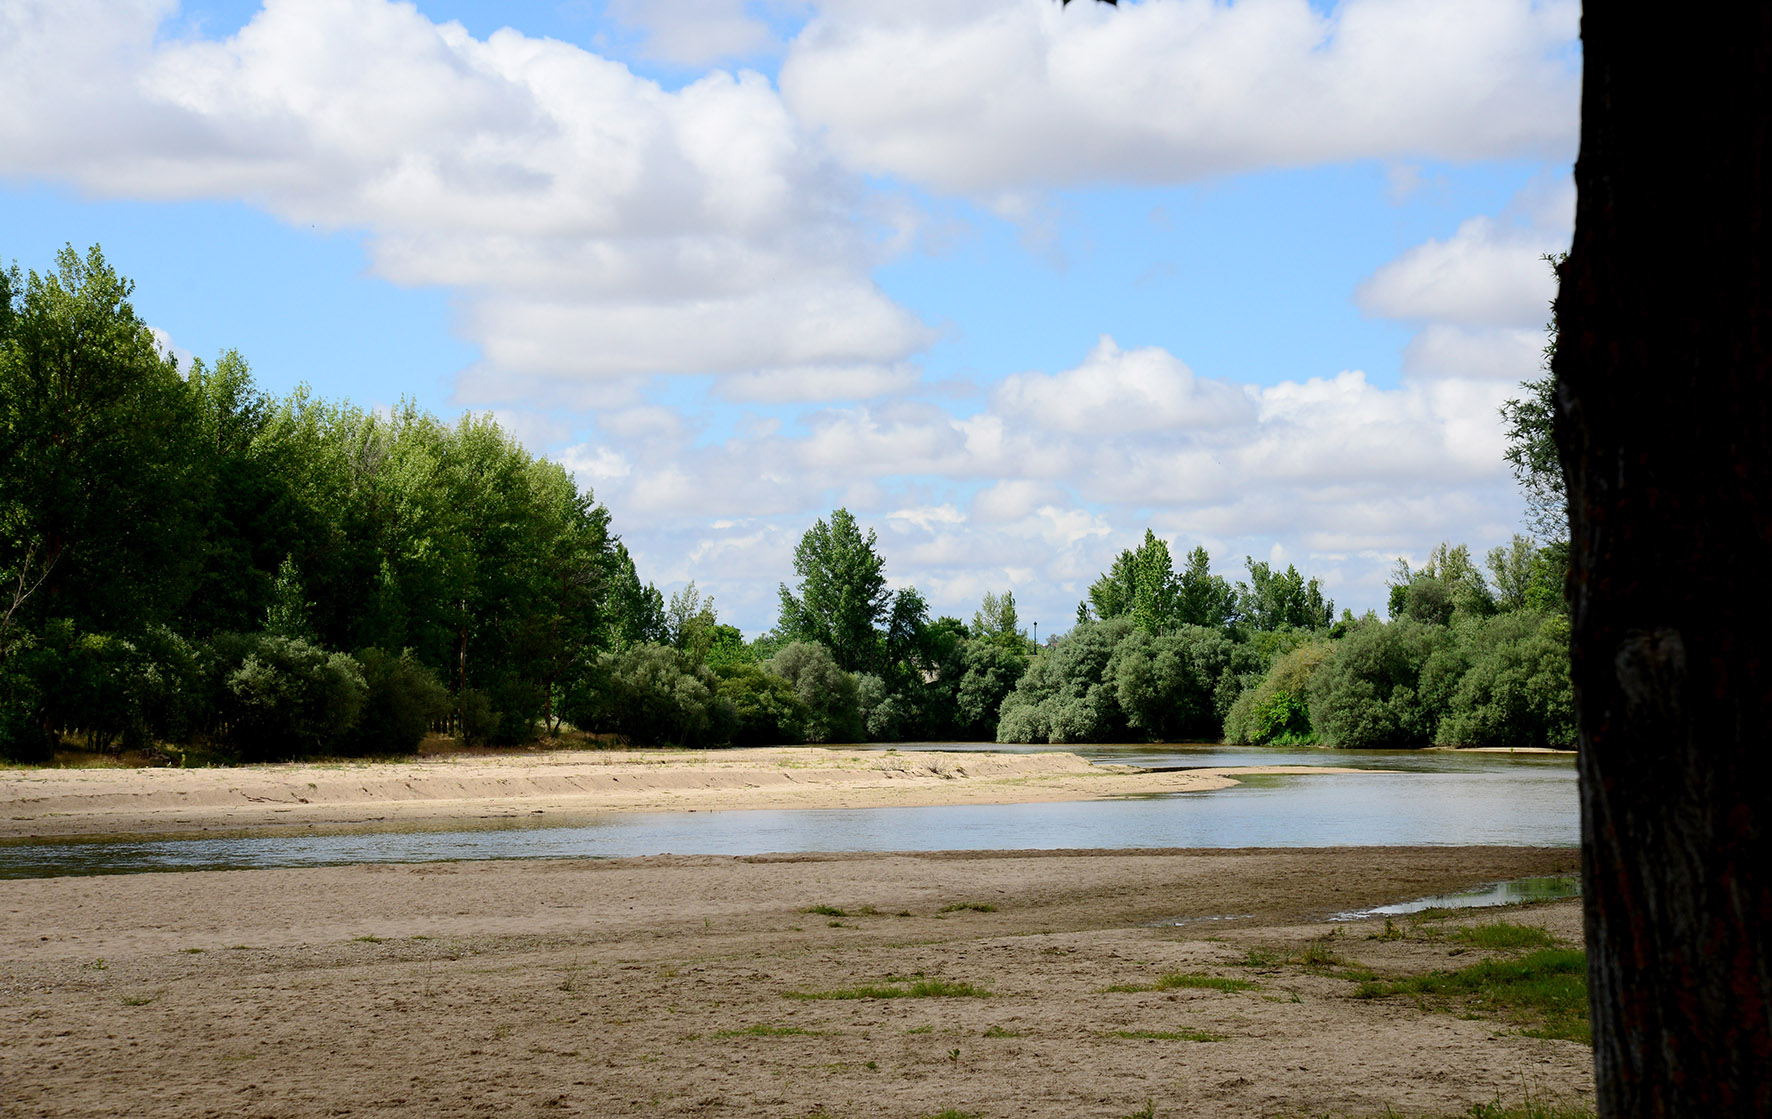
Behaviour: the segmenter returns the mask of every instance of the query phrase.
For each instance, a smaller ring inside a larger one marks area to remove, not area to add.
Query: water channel
[[[1348,767],[1379,772],[1248,777],[1231,789],[1121,799],[1016,805],[617,813],[567,827],[527,824],[457,830],[417,830],[343,834],[0,844],[0,878],[177,870],[518,858],[621,857],[664,853],[739,855],[775,852],[977,850],[1090,848],[1492,844],[1571,847],[1579,842],[1574,762],[1569,755],[1352,751],[1204,746],[1107,746],[1065,747],[1093,761],[1158,768],[1273,765]],[[898,749],[1050,749],[943,743],[902,745]]]

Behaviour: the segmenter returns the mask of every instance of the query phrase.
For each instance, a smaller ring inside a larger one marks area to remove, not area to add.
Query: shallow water
[[[1581,896],[1581,880],[1575,876],[1531,877],[1493,883],[1471,889],[1335,915],[1333,920],[1352,920],[1378,916],[1395,916],[1421,912],[1431,909],[1459,909],[1492,907],[1540,901],[1559,900]]]
[[[666,853],[738,855],[759,853],[1173,847],[1459,845],[1573,846],[1579,842],[1574,764],[1568,756],[1280,750],[1226,747],[1077,747],[1075,751],[1095,761],[1158,767],[1290,764],[1357,767],[1401,772],[1251,777],[1232,789],[1108,800],[1030,804],[800,810],[616,813],[571,828],[527,825],[458,831],[423,830],[361,834],[0,845],[0,878],[172,870],[304,866],[470,859],[620,857]]]

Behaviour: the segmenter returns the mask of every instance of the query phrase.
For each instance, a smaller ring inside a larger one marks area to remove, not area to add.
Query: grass
[[[1190,1028],[1183,1028],[1178,1030],[1121,1030],[1111,1031],[1109,1035],[1117,1038],[1139,1040],[1172,1040],[1202,1042],[1213,1042],[1226,1040],[1227,1035],[1205,1030]]]
[[[1140,984],[1114,984],[1102,989],[1102,993],[1129,993],[1181,989],[1208,989],[1226,992],[1234,992],[1255,989],[1258,985],[1252,981],[1197,973],[1167,972],[1153,982]]]
[[[840,918],[848,915],[847,911],[839,907],[826,904],[819,904],[802,908],[800,912],[808,914],[822,915],[827,917]]]
[[[983,1036],[990,1038],[1018,1038],[1024,1036],[1022,1031],[1007,1029],[993,1024],[983,1032]]]
[[[952,1108],[946,1108],[939,1112],[933,1113],[919,1119],[984,1119],[979,1113],[962,1111]]]
[[[916,980],[905,984],[872,984],[820,991],[790,992],[783,997],[801,1000],[843,1000],[942,997],[959,997],[982,998],[991,996],[991,991],[968,982],[953,982],[937,978]]]
[[[1557,939],[1545,929],[1539,927],[1499,922],[1492,924],[1457,928],[1452,935],[1452,939],[1476,948],[1494,950],[1513,950],[1533,948],[1552,948],[1557,946]]]
[[[971,911],[983,913],[995,912],[996,908],[993,904],[980,902],[957,902],[942,906],[937,912],[942,913],[947,913],[965,911]]]
[[[810,1030],[796,1026],[755,1025],[739,1029],[719,1030],[712,1035],[717,1038],[752,1037],[821,1036],[826,1035],[829,1031]]]
[[[1367,999],[1409,994],[1431,1009],[1457,1009],[1504,1018],[1519,1025],[1525,1035],[1591,1043],[1587,995],[1585,952],[1572,949],[1544,948],[1515,959],[1485,961],[1462,968],[1392,981],[1372,980],[1362,983],[1354,996]]]

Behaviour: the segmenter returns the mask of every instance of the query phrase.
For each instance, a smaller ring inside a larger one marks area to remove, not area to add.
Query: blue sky
[[[938,612],[970,617],[983,591],[1010,589],[1044,634],[1067,627],[1087,584],[1150,526],[1182,552],[1202,542],[1232,579],[1246,557],[1295,563],[1356,611],[1383,606],[1388,569],[1446,539],[1484,550],[1521,530],[1521,504],[1503,465],[1497,407],[1535,367],[1552,283],[1539,257],[1568,245],[1579,79],[1575,4],[1153,0],[1118,7],[1033,0],[507,2],[0,0],[0,256],[41,270],[62,244],[98,245],[138,286],[137,309],[183,354],[240,349],[265,387],[382,405],[410,396],[441,414],[489,408],[534,452],[558,459],[606,504],[646,576],[668,591],[693,578],[728,620],[753,633],[768,627],[800,532],[840,504],[877,529],[892,580],[920,586]]]

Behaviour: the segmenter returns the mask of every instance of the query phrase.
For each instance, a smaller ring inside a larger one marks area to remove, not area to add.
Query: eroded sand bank
[[[386,763],[291,764],[219,769],[49,769],[0,771],[0,837],[168,834],[206,830],[249,831],[289,827],[388,826],[531,816],[574,818],[607,811],[862,807],[1058,801],[1225,788],[1241,773],[1350,772],[1322,767],[1263,767],[1157,772],[1130,767],[1093,765],[1073,754],[848,750],[805,747],[696,752],[563,751]]]

